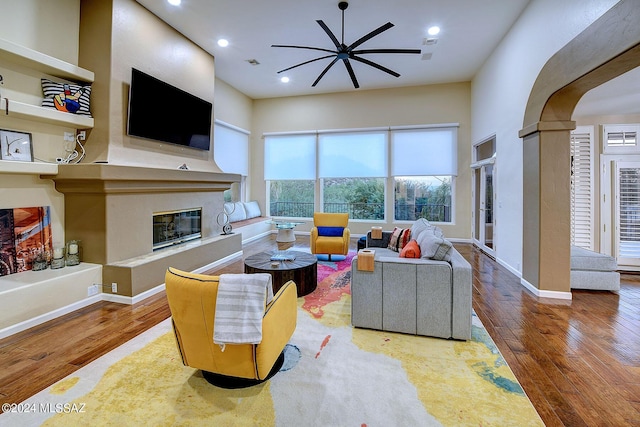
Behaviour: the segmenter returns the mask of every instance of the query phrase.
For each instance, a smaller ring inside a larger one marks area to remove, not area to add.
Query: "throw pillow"
[[[247,219],[246,213],[243,202],[224,202],[224,211],[228,216],[229,222],[234,222],[241,221]]]
[[[249,201],[251,202],[247,202],[243,203],[245,210],[247,219],[253,218],[261,216],[261,211],[257,201]]]
[[[418,218],[414,223],[411,228],[411,232],[412,238],[417,239],[417,238],[424,230],[429,229],[433,227],[427,220],[423,218]]]
[[[411,229],[405,229],[394,227],[392,234],[389,241],[388,248],[396,252],[400,252],[405,245],[409,242],[411,234]]]
[[[418,238],[417,242],[420,248],[422,258],[426,258],[436,260],[440,260],[450,262],[452,250],[453,248],[452,243],[445,239],[432,233],[422,232]]]
[[[52,108],[61,111],[91,117],[90,108],[91,85],[84,85],[68,83],[59,83],[43,78],[41,82],[44,98],[42,102],[42,107]]]
[[[412,239],[403,247],[400,253],[400,257],[407,258],[421,258],[421,253],[420,248],[416,240]]]
[[[317,226],[319,236],[332,237],[342,237],[344,232],[344,227]]]

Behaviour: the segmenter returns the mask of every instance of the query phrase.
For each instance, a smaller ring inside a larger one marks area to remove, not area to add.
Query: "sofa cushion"
[[[451,261],[451,253],[453,249],[452,243],[442,237],[440,237],[433,233],[423,232],[418,237],[417,241],[420,247],[422,258],[427,258],[435,260]]]
[[[403,247],[400,253],[400,257],[407,258],[421,258],[421,253],[420,248],[416,240],[412,239]]]
[[[571,246],[570,264],[571,270],[602,271],[615,271],[618,267],[615,258],[607,255],[598,253],[582,248],[575,246]]]
[[[226,214],[227,214],[229,218],[229,222],[234,222],[241,221],[247,219],[246,213],[243,202],[225,202],[224,206],[224,210]]]
[[[398,227],[394,227],[389,243],[388,248],[394,251],[399,252],[402,250],[405,245],[409,242],[411,233],[411,229],[403,229]]]
[[[262,216],[261,215],[261,211],[260,206],[259,206],[257,201],[251,201],[243,203],[243,204],[246,214],[246,219],[249,219]]]
[[[318,232],[318,236],[331,237],[342,237],[344,232],[344,227],[319,226],[317,228]]]

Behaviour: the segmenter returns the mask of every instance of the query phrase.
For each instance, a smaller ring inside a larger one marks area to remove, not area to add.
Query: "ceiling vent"
[[[256,59],[250,59],[246,60],[249,64],[256,66],[260,64]]]
[[[438,38],[424,38],[423,41],[423,45],[433,45],[437,44]]]
[[[430,60],[432,57],[432,53],[426,53],[422,55],[421,59],[424,60]]]

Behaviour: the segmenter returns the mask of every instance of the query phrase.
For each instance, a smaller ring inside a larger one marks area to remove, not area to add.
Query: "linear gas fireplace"
[[[194,208],[192,209],[153,213],[153,251],[188,241],[201,238],[201,226],[202,208]]]

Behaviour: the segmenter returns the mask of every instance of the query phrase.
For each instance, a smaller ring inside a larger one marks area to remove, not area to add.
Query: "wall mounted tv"
[[[132,73],[129,97],[128,126],[128,134],[134,136],[181,145],[203,150],[210,150],[212,111],[212,103],[191,94],[138,70],[132,68]]]

